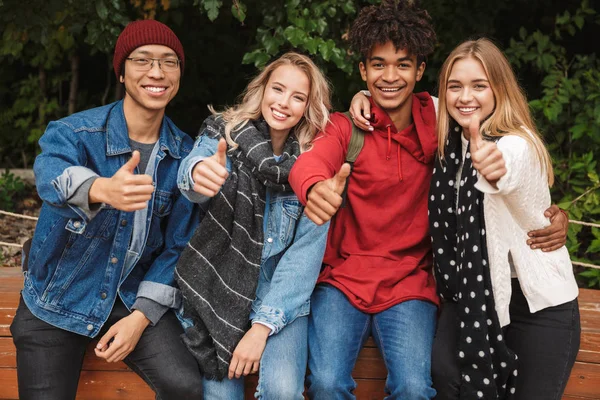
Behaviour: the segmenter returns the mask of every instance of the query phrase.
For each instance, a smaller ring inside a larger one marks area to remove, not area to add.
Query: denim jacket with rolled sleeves
[[[36,159],[34,166],[37,190],[43,201],[43,205],[31,246],[22,296],[30,311],[39,318],[55,326],[84,335],[94,337],[108,318],[118,294],[128,309],[140,298],[155,302],[160,310],[159,319],[168,308],[180,308],[181,295],[174,282],[173,272],[182,248],[187,244],[199,220],[198,208],[181,195],[177,187],[176,174],[181,161],[193,147],[193,140],[177,128],[166,116],[163,120],[158,143],[148,163],[156,187],[147,208],[140,212],[124,212],[103,204],[98,211],[90,213],[68,201],[84,181],[94,176],[111,177],[129,160],[131,151],[122,101],[112,104],[78,113],[50,123],[39,142],[42,152]],[[134,229],[134,218],[137,214],[136,219],[144,229]]]
[[[252,322],[259,322],[271,327],[273,335],[300,316],[308,315],[310,308],[309,300],[319,274],[324,254],[329,223],[317,227],[303,212],[304,209],[296,196],[293,192],[280,193],[268,189],[264,217],[264,242],[258,284],[250,318]],[[211,199],[193,191],[193,183],[190,172],[196,164],[203,159],[211,156],[216,152],[217,140],[201,134],[197,140],[191,153],[180,165],[178,176],[178,185],[184,195],[205,209]],[[231,172],[231,159],[227,157],[227,169]]]

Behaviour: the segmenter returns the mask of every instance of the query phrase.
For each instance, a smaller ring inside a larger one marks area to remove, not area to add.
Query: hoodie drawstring
[[[387,142],[388,146],[387,147],[387,151],[386,160],[390,160],[391,156],[391,128],[389,124],[387,127],[387,131],[388,135],[387,137],[388,141]]]
[[[399,143],[398,142],[397,152],[398,162],[398,166],[397,164],[398,171],[399,181],[403,181],[402,167],[401,162],[401,147]],[[386,160],[390,160],[391,158],[391,126],[389,125],[387,126],[388,140],[388,144],[387,151]]]
[[[399,180],[402,181],[403,181],[402,167],[401,156],[401,147],[399,143],[398,146],[397,150],[398,162],[398,170]]]

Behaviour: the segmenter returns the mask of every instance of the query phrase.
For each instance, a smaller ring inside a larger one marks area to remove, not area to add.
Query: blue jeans
[[[388,373],[385,390],[388,395],[387,399],[408,399],[413,400],[432,399],[436,392],[432,387],[431,374],[431,352],[436,323],[436,306],[429,302],[418,300],[405,301],[377,314],[367,314],[356,309],[342,292],[330,285],[322,284],[316,287],[311,299],[311,313],[309,317],[309,360],[308,395],[310,399],[324,400],[335,399],[354,399],[356,384],[351,375],[359,353],[366,339],[372,335],[383,357]]]
[[[303,400],[304,380],[307,364],[307,339],[308,317],[300,317],[284,327],[278,334],[269,337],[261,359],[259,373],[259,381],[255,397],[259,399],[272,400],[288,400]],[[226,378],[222,381],[203,379],[204,393],[204,400],[244,400],[244,385],[243,378],[230,380]]]

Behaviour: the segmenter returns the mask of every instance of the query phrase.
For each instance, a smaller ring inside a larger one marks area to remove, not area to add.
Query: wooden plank
[[[0,277],[1,275],[0,284],[0,293],[15,292],[19,293],[23,286],[23,279],[21,276],[17,277],[5,277],[0,270]]]
[[[0,368],[0,399],[15,400],[19,399],[18,395],[17,376],[16,369],[6,368]]]
[[[0,296],[0,309],[16,309],[19,303],[20,296],[20,292],[10,292],[6,293],[1,293]]]
[[[356,379],[357,387],[355,391],[356,398],[360,400],[379,400],[383,399],[386,395],[384,390],[385,386],[385,380],[358,379]]]
[[[8,267],[0,266],[0,275],[2,275],[2,277],[8,277],[6,278],[15,277],[21,277],[22,279],[22,271],[20,267]]]
[[[154,393],[145,383],[142,379],[132,372],[102,371],[82,371],[80,378],[77,395],[77,400],[154,400]],[[18,393],[16,369],[0,368],[0,399],[7,399],[14,400],[18,399]]]
[[[581,362],[576,362],[574,366],[565,391],[565,395],[573,396],[588,399],[600,399],[600,364],[585,363]]]
[[[15,315],[16,307],[11,308],[0,308],[0,337],[10,337],[11,335],[9,327],[13,320]]]
[[[580,348],[577,357],[576,357],[578,361],[590,363],[600,364],[600,332],[582,329],[581,338]]]
[[[8,337],[0,338],[0,368],[16,368],[16,350],[12,338]]]
[[[578,301],[581,303],[589,303],[594,304],[596,305],[598,310],[600,311],[600,290],[592,289],[581,289],[579,290],[579,294]]]
[[[581,400],[600,399],[600,290],[580,289],[579,302],[582,326],[581,347],[566,390],[563,400]],[[86,354],[77,398],[85,400],[140,399],[154,399],[153,393],[137,375],[128,369],[124,363],[107,363],[96,357],[92,349],[95,343],[92,342]],[[22,276],[19,268],[0,268],[0,399],[17,399],[15,350],[8,328],[14,317],[14,312],[18,304],[20,291],[22,287]],[[359,400],[381,399],[385,396],[384,388],[387,372],[378,350],[370,337],[359,355],[353,375],[358,385],[355,394]],[[246,399],[252,399],[258,379],[258,376],[249,376],[245,389]]]
[[[387,370],[379,351],[377,348],[366,348],[366,347],[361,350],[352,374],[355,379],[386,379],[387,375]]]

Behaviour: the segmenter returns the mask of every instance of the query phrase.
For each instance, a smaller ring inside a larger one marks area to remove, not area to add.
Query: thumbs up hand
[[[317,225],[321,225],[330,220],[340,207],[342,203],[342,194],[344,190],[347,179],[351,171],[350,164],[344,163],[338,172],[331,178],[317,183],[309,190],[307,204],[305,208],[306,215]]]
[[[140,155],[139,151],[134,151],[130,160],[126,163],[110,178],[97,178],[89,189],[89,203],[96,203],[102,202],[108,204],[117,209],[124,211],[132,211],[144,209],[151,198],[154,188],[152,177],[144,174],[134,174],[136,168],[140,161]]]
[[[226,166],[227,154],[226,156],[227,146],[225,139],[221,138],[218,144],[216,153],[212,156],[205,159],[194,166],[192,172],[192,176],[194,183],[193,191],[208,197],[214,197],[220,190],[225,181],[229,175]]]
[[[479,128],[480,125],[477,117],[473,117],[469,126],[469,134],[471,158],[475,169],[495,188],[498,180],[507,173],[505,162],[502,153],[494,142],[486,141],[482,138]]]

